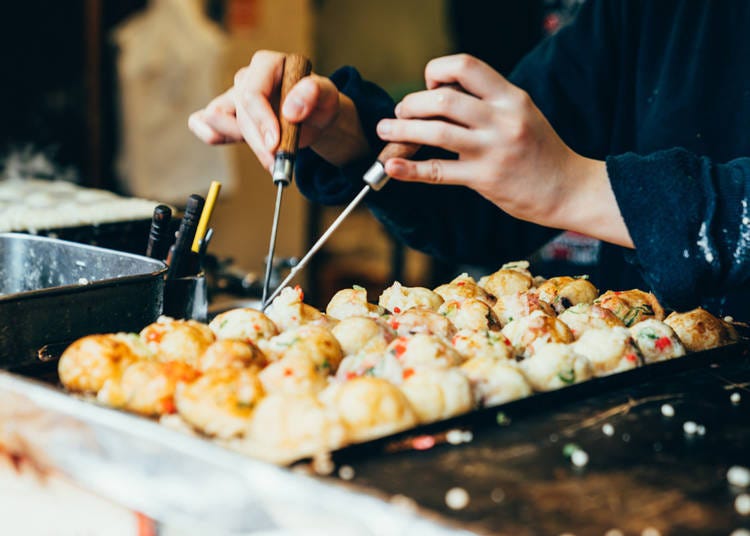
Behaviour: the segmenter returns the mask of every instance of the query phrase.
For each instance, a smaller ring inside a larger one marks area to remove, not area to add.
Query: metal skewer
[[[291,183],[299,138],[299,125],[291,123],[280,116],[280,141],[279,148],[276,154],[273,171],[273,180],[277,187],[277,192],[272,226],[263,289],[263,309],[265,309],[270,284],[281,205],[284,188]],[[285,57],[283,71],[280,102],[283,103],[290,89],[301,79],[309,74],[311,70],[311,62],[303,56],[298,54],[290,54]]]
[[[334,221],[296,265],[292,269],[288,275],[268,298],[263,300],[262,311],[265,311],[267,307],[307,264],[310,260],[322,247],[329,238],[346,218],[359,204],[364,197],[372,190],[378,191],[388,182],[389,178],[384,169],[385,163],[388,159],[396,157],[407,158],[413,155],[420,147],[415,144],[391,142],[383,149],[375,162],[364,175],[363,179],[366,184],[353,200],[349,203]]]

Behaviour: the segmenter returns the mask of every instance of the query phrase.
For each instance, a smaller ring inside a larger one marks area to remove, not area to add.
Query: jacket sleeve
[[[677,309],[687,308],[748,286],[750,276],[750,158],[739,158],[722,164],[678,148],[656,152],[645,156],[629,153],[607,158],[607,169],[616,199],[635,246],[635,255],[645,280],[668,305]]]
[[[495,266],[516,258],[528,256],[560,231],[522,222],[513,218],[472,190],[457,186],[437,186],[392,180],[381,191],[369,193],[364,202],[375,216],[400,240],[412,247],[435,257],[473,264]],[[311,200],[328,205],[342,204],[350,200],[364,186],[362,176],[384,144],[376,135],[376,122],[385,117],[393,117],[394,103],[384,90],[361,78],[358,72],[349,66],[336,71],[331,78],[340,90],[351,98],[355,104],[365,133],[373,150],[370,156],[341,168],[329,164],[309,149],[300,152],[297,163],[297,180],[300,191]],[[439,158],[456,158],[449,153],[433,148],[424,148],[415,155],[416,159]]]

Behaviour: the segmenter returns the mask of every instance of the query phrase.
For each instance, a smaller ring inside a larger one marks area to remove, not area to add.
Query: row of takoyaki
[[[202,433],[269,460],[283,462],[470,411],[477,406],[490,406],[600,376],[735,341],[734,327],[701,309],[667,316],[653,295],[637,290],[601,294],[586,278],[533,278],[525,261],[510,264],[477,281],[465,274],[433,290],[394,284],[382,293],[377,305],[368,302],[366,290],[357,286],[337,292],[324,313],[304,303],[301,289],[285,289],[267,310],[237,309],[218,315],[209,325],[163,318],[136,334],[93,335],[76,341],[64,352],[59,364],[59,378],[69,390],[94,395],[101,403],[151,416],[179,415],[179,421]]]

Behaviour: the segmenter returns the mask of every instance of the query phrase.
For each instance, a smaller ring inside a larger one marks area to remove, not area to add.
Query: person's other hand
[[[283,71],[284,53],[268,51],[259,51],[254,54],[250,64],[236,72],[233,87],[213,100],[203,109],[192,113],[187,124],[195,135],[206,143],[213,145],[246,141],[264,167],[269,168],[273,165],[275,151],[280,139],[279,123],[273,104],[278,101]],[[339,92],[330,79],[313,74],[298,82],[289,92],[281,108],[281,114],[292,123],[301,123],[300,147],[312,145],[321,137],[321,133],[336,119],[339,111]]]
[[[601,181],[603,175],[605,188],[609,189],[604,163],[582,157],[570,149],[560,138],[526,92],[515,86],[486,64],[473,57],[461,54],[434,59],[426,67],[425,74],[427,89],[406,96],[396,108],[396,119],[382,120],[378,126],[378,135],[386,141],[405,141],[439,147],[458,154],[458,160],[429,160],[421,162],[395,158],[386,163],[386,172],[396,179],[419,182],[463,185],[473,189],[511,214],[522,219],[556,227],[574,229],[564,212],[581,199],[575,196],[593,180]]]

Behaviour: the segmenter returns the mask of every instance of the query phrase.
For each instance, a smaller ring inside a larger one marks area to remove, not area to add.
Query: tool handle
[[[311,72],[311,64],[310,60],[299,54],[294,53],[286,56],[284,64],[283,77],[282,79],[280,103],[284,102],[288,93],[294,85]],[[281,135],[278,152],[296,153],[299,136],[299,124],[290,122],[282,116],[280,119]]]
[[[373,190],[378,191],[388,182],[389,178],[385,171],[384,166],[388,159],[397,157],[402,158],[408,158],[414,155],[418,151],[421,146],[413,143],[397,142],[389,142],[382,150],[378,156],[376,161],[367,171],[363,177],[364,182],[370,186]]]
[[[172,212],[170,207],[166,205],[160,204],[155,207],[152,218],[147,245],[146,256],[160,260],[164,260],[166,256],[169,245],[168,236]]]
[[[276,155],[273,174],[274,183],[287,185],[291,182],[294,160],[297,150],[299,139],[300,125],[289,121],[280,114],[280,143]],[[282,106],[288,93],[296,83],[311,72],[311,61],[300,54],[293,53],[285,56],[281,88],[280,102]]]
[[[185,270],[189,262],[187,258],[191,255],[191,247],[196,231],[201,212],[205,202],[204,198],[196,194],[192,194],[188,199],[186,207],[177,235],[173,252],[170,259],[167,275],[167,279],[174,279],[186,275]]]

